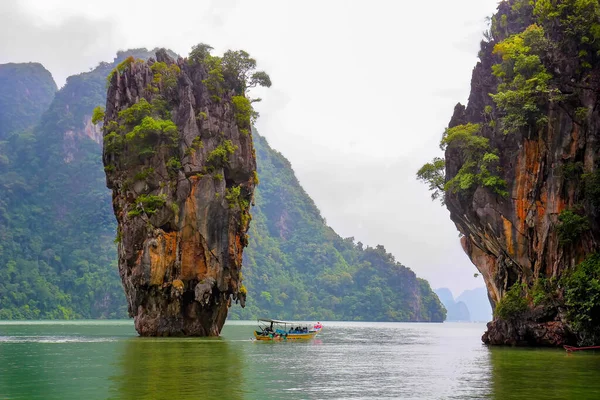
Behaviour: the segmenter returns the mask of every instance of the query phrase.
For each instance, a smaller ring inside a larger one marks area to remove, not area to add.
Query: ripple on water
[[[115,337],[96,337],[74,336],[0,336],[0,343],[57,343],[61,344],[66,343],[95,343],[114,342],[120,340]]]

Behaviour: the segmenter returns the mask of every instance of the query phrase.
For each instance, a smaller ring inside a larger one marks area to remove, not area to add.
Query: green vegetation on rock
[[[579,333],[580,340],[582,345],[598,344],[600,341],[600,255],[596,253],[589,256],[586,260],[581,263],[570,273],[563,278],[565,303],[567,307],[569,320],[575,331]]]
[[[572,73],[573,82],[585,76],[597,61],[600,49],[600,6],[596,0],[572,0],[562,1],[540,0],[518,0],[510,2],[512,6],[511,13],[492,18],[492,28],[488,39],[495,43],[493,53],[501,56],[501,62],[493,66],[493,74],[500,80],[496,93],[490,94],[501,113],[500,119],[502,132],[507,133],[516,133],[522,129],[540,127],[548,122],[547,114],[550,104],[568,101],[581,87],[573,86],[567,89],[553,78],[552,72],[564,73],[559,66],[563,59],[574,60],[576,66]],[[519,32],[511,32],[509,28],[510,21],[528,25],[525,29]]]
[[[258,114],[252,107],[251,102],[261,101],[258,99],[249,99],[249,90],[255,86],[269,87],[273,84],[268,74],[263,71],[256,71],[256,60],[250,57],[249,53],[243,50],[229,50],[221,57],[211,55],[212,47],[203,43],[193,46],[187,61],[193,64],[203,64],[208,72],[208,76],[203,82],[207,87],[214,101],[220,101],[225,89],[233,90],[235,94],[232,98],[238,126],[243,134],[248,134]]]
[[[437,157],[433,159],[431,163],[427,163],[421,167],[417,173],[417,179],[420,180],[429,185],[429,190],[431,193],[431,199],[435,201],[438,197],[444,205],[445,167],[445,160],[441,158]]]
[[[519,317],[521,313],[527,310],[528,301],[527,301],[525,288],[521,284],[515,283],[506,292],[494,310],[494,316],[501,318],[506,320]]]
[[[214,167],[222,167],[229,164],[229,157],[237,150],[237,146],[234,146],[231,140],[225,140],[213,150],[208,154],[207,161],[208,164]]]
[[[130,217],[139,216],[143,214],[150,216],[154,214],[161,208],[166,204],[167,199],[165,195],[150,195],[142,194],[136,198],[135,203],[135,210],[129,211],[128,216]]]
[[[109,74],[106,79],[107,85],[108,86],[112,80],[115,74],[122,74],[131,64],[135,62],[135,57],[133,56],[129,56],[126,58],[118,64],[117,65]]]
[[[104,146],[105,154],[111,160],[109,165],[134,168],[140,166],[144,168],[144,161],[162,149],[168,149],[172,160],[176,155],[175,149],[178,143],[178,134],[177,127],[171,119],[171,114],[169,104],[161,95],[156,95],[150,103],[144,96],[135,104],[119,112],[116,120],[108,121],[104,129],[108,132],[104,137]],[[126,147],[134,152],[135,157],[120,157]],[[176,164],[172,162],[168,167],[173,168]]]
[[[563,210],[558,217],[559,223],[557,230],[559,238],[561,244],[568,244],[575,243],[581,236],[585,232],[590,228],[587,216],[578,214],[572,210]]]
[[[447,129],[442,138],[440,146],[444,150],[449,147],[456,149],[460,154],[462,166],[454,177],[446,182],[444,186],[444,190],[454,192],[471,190],[479,186],[489,188],[497,194],[503,196],[507,196],[506,187],[506,182],[497,175],[497,171],[499,168],[499,157],[490,149],[489,140],[479,135],[480,131],[480,124],[470,124],[460,125]]]
[[[163,62],[156,62],[152,64],[151,69],[153,73],[153,82],[151,91],[157,93],[160,87],[168,98],[172,95],[171,91],[175,90],[177,84],[177,80],[180,73],[180,68],[175,64],[168,65]]]
[[[417,171],[417,179],[427,183],[432,194],[432,200],[440,198],[444,205],[444,193],[449,192],[455,193],[464,192],[471,192],[478,187],[484,187],[503,197],[507,197],[506,183],[499,175],[499,158],[495,150],[491,149],[489,139],[480,135],[481,125],[470,123],[449,128],[445,131],[440,142],[440,149],[452,151],[456,153],[461,165],[455,176],[447,180],[445,174],[445,160],[437,157]]]
[[[247,134],[250,132],[251,126],[255,121],[258,115],[258,114],[253,108],[250,101],[244,96],[233,96],[232,100],[234,107],[236,122],[242,134]]]
[[[506,114],[502,118],[502,129],[504,133],[512,133],[528,126],[539,126],[548,122],[546,115],[546,107],[549,102],[557,99],[559,94],[558,90],[550,88],[551,77],[539,56],[548,52],[551,45],[547,39],[543,28],[534,24],[521,33],[513,35],[494,46],[494,54],[500,54],[502,62],[493,66],[493,74],[503,82],[498,85],[497,94],[490,94],[497,106]]]
[[[105,115],[105,111],[103,107],[99,106],[98,106],[96,107],[95,107],[92,114],[92,118],[91,120],[93,124],[97,124],[102,121],[103,121]]]

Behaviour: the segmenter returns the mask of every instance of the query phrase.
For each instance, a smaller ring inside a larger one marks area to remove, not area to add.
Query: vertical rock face
[[[599,72],[596,55],[589,59],[584,52],[585,42],[569,41],[569,31],[556,20],[545,20],[524,1],[505,1],[500,4],[492,25],[493,37],[489,42],[482,42],[480,61],[474,69],[468,106],[456,105],[449,128],[469,123],[481,124],[480,136],[487,138],[499,157],[497,174],[505,181],[506,196],[500,195],[482,184],[470,191],[446,191],[446,204],[459,231],[464,235],[461,239],[463,248],[484,278],[492,306],[496,307],[515,284],[524,288],[520,295],[527,303],[526,309],[510,318],[497,318],[488,324],[488,330],[483,337],[484,342],[494,344],[560,345],[577,341],[566,315],[560,278],[597,249],[600,230],[597,209],[585,195],[583,173],[591,174],[598,169],[600,114],[598,107]],[[508,113],[499,108],[490,95],[498,92],[499,80],[491,67],[502,62],[500,51],[493,51],[496,44],[513,34],[521,32],[535,22],[542,24],[550,45],[540,57],[544,66],[552,76],[549,86],[561,94],[553,100],[538,102],[542,118],[509,133],[503,132],[501,119]],[[559,215],[566,210],[574,210],[590,222],[575,241],[561,241]],[[446,182],[456,177],[465,162],[456,146],[448,146],[446,153]],[[555,283],[548,300],[539,303],[533,296],[535,284],[546,281]]]
[[[118,242],[119,270],[125,290],[130,315],[134,317],[136,330],[142,335],[189,335],[210,336],[219,335],[232,300],[244,304],[246,291],[241,284],[242,251],[247,243],[246,233],[250,219],[249,208],[255,186],[256,162],[250,133],[235,107],[233,90],[227,90],[217,93],[210,84],[210,70],[205,63],[180,59],[175,61],[162,50],[156,53],[156,60],[125,60],[110,77],[104,122],[104,161],[108,187],[113,190],[113,207],[118,223]]]

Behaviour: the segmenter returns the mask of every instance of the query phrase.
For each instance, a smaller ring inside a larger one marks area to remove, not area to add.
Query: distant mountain
[[[41,93],[40,97],[14,97],[11,107],[20,111],[8,119],[6,126],[17,126],[10,131],[4,131],[4,140],[0,145],[0,176],[0,309],[0,319],[91,318],[107,318],[126,317],[126,304],[116,267],[115,226],[110,192],[106,187],[101,156],[101,132],[91,122],[92,108],[105,103],[106,76],[129,53],[121,51],[112,63],[101,63],[92,71],[69,77],[64,87],[54,95],[56,84],[48,82],[49,73],[38,64],[27,68],[38,72],[40,78],[23,80],[24,73],[18,69],[0,66],[0,71],[5,69],[5,79],[0,81],[0,94],[15,87],[14,81],[27,81],[29,93]],[[137,48],[137,57],[144,56]],[[145,59],[153,54],[146,51]]]
[[[137,58],[148,58],[154,54],[143,48],[118,53],[113,63],[101,63],[92,71],[69,77],[64,87],[54,95],[56,87],[44,67],[34,67],[40,77],[22,80],[17,72],[0,81],[0,94],[13,92],[14,104],[0,98],[0,112],[6,103],[12,111],[3,113],[8,129],[0,132],[0,289],[0,319],[91,318],[126,318],[126,303],[116,265],[115,224],[110,192],[106,187],[101,157],[102,136],[99,127],[91,123],[92,108],[105,104],[106,77],[113,68],[130,54]],[[250,233],[250,243],[244,254],[243,280],[249,295],[244,309],[234,305],[230,310],[231,318],[250,318],[268,316],[280,318],[397,321],[443,321],[446,312],[426,281],[417,277],[413,271],[399,263],[380,245],[369,247],[351,238],[343,239],[327,226],[316,205],[300,185],[288,160],[270,147],[264,137],[254,135],[260,181],[256,194]],[[18,97],[21,92],[40,93],[34,97]],[[20,79],[27,83],[24,87],[13,83]]]
[[[465,303],[469,309],[472,321],[487,322],[492,320],[492,311],[486,288],[481,287],[474,289],[465,291],[457,297],[456,301]]]
[[[462,301],[455,301],[451,292],[448,288],[437,288],[435,292],[446,309],[447,311],[446,317],[446,321],[450,322],[461,321],[472,321],[468,306]]]
[[[452,306],[455,302],[455,301],[451,292],[448,288],[439,288],[434,290],[434,291],[438,296],[443,305],[448,309],[448,305]]]
[[[0,111],[0,140],[4,139],[11,133],[31,127],[38,123],[39,119],[54,97],[57,87],[50,72],[38,63],[0,64]]]

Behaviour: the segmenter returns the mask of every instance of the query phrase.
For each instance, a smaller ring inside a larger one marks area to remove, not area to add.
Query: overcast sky
[[[92,2],[77,0],[1,0],[0,5],[0,63],[38,61],[49,69],[60,87],[67,76],[88,70],[102,61],[112,61],[117,50],[138,47],[166,47],[186,55],[194,43],[205,42],[215,47],[215,54],[228,49],[246,49],[271,76],[273,88],[257,93],[264,101],[256,106],[261,113],[257,128],[291,162],[302,185],[317,204],[328,223],[343,237],[352,236],[370,246],[382,244],[401,262],[429,281],[434,288],[449,287],[456,296],[466,289],[483,286],[483,280],[472,275],[477,272],[460,247],[458,234],[444,207],[430,201],[426,186],[415,180],[415,173],[422,164],[441,154],[437,144],[457,102],[467,102],[471,75],[488,15],[493,14],[498,0],[368,0],[306,0],[300,1],[272,0],[197,0],[193,1],[111,0]]]

